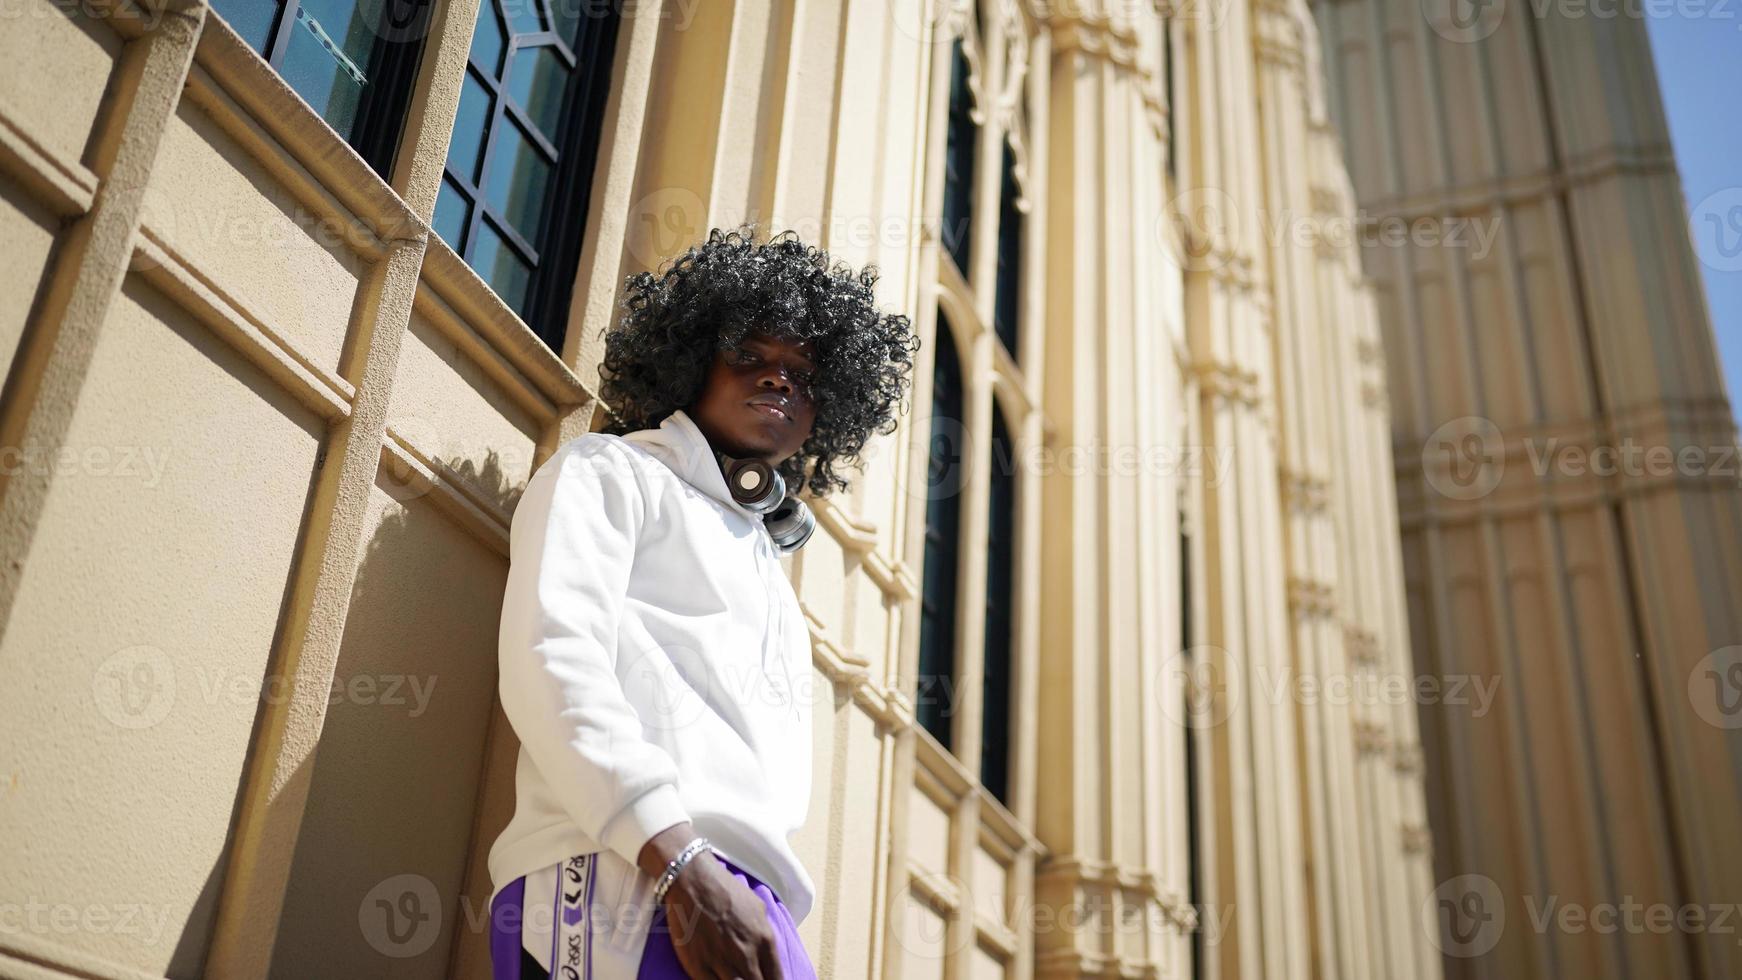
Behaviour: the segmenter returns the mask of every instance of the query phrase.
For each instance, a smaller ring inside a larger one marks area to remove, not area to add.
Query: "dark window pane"
[[[1202,865],[1199,844],[1199,779],[1196,741],[1199,725],[1194,721],[1183,726],[1185,765],[1185,798],[1183,802],[1188,847],[1187,899],[1192,908],[1200,908]],[[1192,633],[1190,616],[1193,598],[1190,576],[1192,547],[1191,538],[1182,531],[1179,536],[1179,566],[1181,617],[1180,650],[1190,651]],[[1194,930],[1192,941],[1192,977],[1196,980],[1205,976],[1204,966],[1206,952],[1203,934],[1205,930]],[[1193,692],[1188,688],[1183,694],[1182,717],[1193,718]],[[1183,664],[1191,670],[1202,670],[1189,653],[1183,656]]]
[[[1018,188],[1014,172],[1015,165],[1014,154],[1009,142],[1004,141],[1003,150],[994,317],[995,330],[1012,359],[1018,355],[1023,220],[1024,216],[1017,206]]]
[[[213,9],[256,51],[265,54],[272,27],[281,4],[259,0],[214,0]]]
[[[944,314],[938,312],[927,479],[927,508],[922,583],[919,664],[915,702],[917,719],[946,750],[952,746],[951,721],[955,704],[955,643],[961,490],[966,481],[962,420],[963,397],[960,365]]]
[[[462,174],[474,184],[478,181],[483,160],[484,141],[491,116],[492,98],[483,85],[468,71],[465,78],[457,111],[448,160],[455,171]]]
[[[458,252],[463,249],[463,233],[470,216],[470,204],[464,192],[454,186],[451,180],[444,177],[438,196],[432,223],[434,229],[447,244]]]
[[[528,242],[537,243],[545,208],[550,165],[516,125],[505,120],[492,137],[493,146],[485,194],[486,201]]]
[[[471,47],[470,57],[471,61],[493,78],[500,74],[505,43],[504,32],[494,8],[494,0],[483,0]]]
[[[958,36],[952,44],[951,90],[947,124],[945,161],[946,167],[941,236],[942,243],[965,278],[969,275],[972,209],[972,190],[979,129],[970,116],[973,97],[969,85],[969,67],[964,53],[962,39]]]
[[[984,652],[982,685],[983,703],[980,778],[987,790],[1002,802],[1008,803],[1010,701],[1012,690],[1012,648],[1014,613],[1014,525],[1016,484],[1014,447],[1001,411],[995,410],[990,463]]]
[[[509,306],[519,314],[523,311],[531,274],[529,267],[498,234],[487,220],[477,225],[477,241],[469,262],[480,275]]]
[[[324,31],[323,27],[300,11],[281,68],[282,77],[344,138],[349,140],[365,81],[363,70],[339,49],[334,39]]]
[[[523,109],[546,138],[554,144],[557,140],[563,99],[570,73],[553,46],[546,45],[532,48],[522,48],[515,53],[509,76],[509,90],[514,102]]]
[[[576,47],[580,28],[588,12],[596,7],[596,0],[549,0],[551,13],[555,24],[555,28],[572,50]]]
[[[501,7],[511,31],[516,34],[529,34],[542,32],[544,28],[540,14],[543,0],[500,0]]]

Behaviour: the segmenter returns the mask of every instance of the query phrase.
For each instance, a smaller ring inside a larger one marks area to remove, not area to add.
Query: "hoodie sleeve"
[[[689,819],[677,791],[678,769],[668,751],[644,739],[641,718],[624,694],[616,669],[618,631],[638,535],[645,519],[645,498],[627,451],[608,436],[590,432],[563,446],[532,475],[511,519],[510,560],[499,634],[499,687],[502,706],[524,749],[575,823],[588,835],[634,865],[645,842],[660,831]]]

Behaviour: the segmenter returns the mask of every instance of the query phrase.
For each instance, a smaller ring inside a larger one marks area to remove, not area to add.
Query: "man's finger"
[[[771,938],[760,945],[762,971],[766,980],[784,980],[784,972],[779,956],[777,939]]]

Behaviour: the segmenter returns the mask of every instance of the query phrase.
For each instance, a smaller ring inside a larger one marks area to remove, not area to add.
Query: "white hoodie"
[[[512,518],[510,564],[499,630],[500,697],[519,740],[515,814],[490,849],[488,865],[496,892],[516,878],[577,855],[609,850],[632,866],[647,839],[686,819],[727,859],[766,883],[801,922],[814,904],[814,884],[787,839],[806,819],[811,787],[811,648],[809,632],[764,521],[733,500],[706,436],[681,408],[659,425],[620,436],[591,432],[564,443],[532,476]]]

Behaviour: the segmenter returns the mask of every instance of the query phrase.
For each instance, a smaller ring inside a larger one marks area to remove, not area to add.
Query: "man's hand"
[[[678,873],[665,894],[666,916],[678,960],[692,980],[783,980],[776,937],[763,900],[709,851],[695,854]],[[660,832],[647,842],[638,857],[641,868],[657,880],[667,865],[696,835],[688,821]]]

